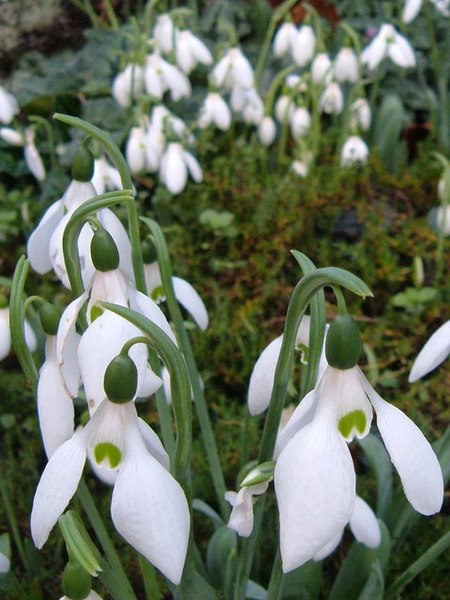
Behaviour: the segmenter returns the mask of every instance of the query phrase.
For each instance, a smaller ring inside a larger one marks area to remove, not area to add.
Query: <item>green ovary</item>
[[[107,442],[105,443],[101,443],[95,446],[94,453],[95,459],[100,466],[106,459],[109,463],[109,467],[112,469],[117,467],[120,463],[122,458],[122,454],[119,448],[113,444]]]
[[[367,421],[365,413],[361,410],[356,410],[349,413],[344,416],[339,420],[338,427],[339,431],[345,439],[350,438],[352,431],[356,430],[359,434],[363,434],[365,430]]]

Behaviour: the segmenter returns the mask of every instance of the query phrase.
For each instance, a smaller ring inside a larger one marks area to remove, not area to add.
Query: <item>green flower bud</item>
[[[116,403],[125,403],[131,401],[136,394],[138,374],[136,366],[133,360],[126,354],[118,354],[109,364],[105,372],[104,381],[104,388],[107,396],[110,401]]]
[[[69,561],[64,570],[62,587],[65,595],[72,600],[85,600],[88,596],[91,590],[92,584],[91,577],[78,562]]]
[[[146,238],[142,244],[142,252],[144,264],[151,264],[157,260],[157,256],[155,248],[153,242]]]
[[[89,182],[93,176],[94,166],[94,159],[90,150],[83,144],[83,145],[78,148],[72,159],[71,173],[74,180],[82,182]]]
[[[359,329],[355,321],[349,314],[344,315],[337,315],[330,325],[326,340],[326,357],[329,365],[335,368],[343,370],[353,368],[358,362],[361,351],[361,342]]]
[[[61,317],[61,313],[60,309],[49,303],[45,303],[39,310],[39,314],[41,325],[45,333],[52,336],[56,335]]]
[[[95,232],[91,242],[90,250],[93,263],[97,271],[106,272],[114,270],[118,268],[120,260],[117,247],[111,235],[103,227],[99,227]]]

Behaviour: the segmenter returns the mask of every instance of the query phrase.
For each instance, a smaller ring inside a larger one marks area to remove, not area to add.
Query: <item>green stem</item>
[[[98,141],[104,148],[115,166],[119,172],[124,190],[133,190],[133,184],[129,170],[125,159],[117,145],[107,133],[87,122],[81,119],[64,114],[56,113],[54,118],[64,123],[82,130],[87,134]],[[140,241],[139,220],[137,206],[134,197],[130,195],[126,203],[129,232],[132,250],[132,261],[135,278],[136,286],[139,291],[146,293],[146,287],[143,269],[142,251]]]
[[[160,597],[160,592],[155,570],[152,564],[141,555],[139,555],[139,562],[140,566],[146,594],[147,600],[154,600]]]
[[[276,369],[272,393],[265,424],[258,459],[258,464],[272,459],[275,443],[293,364],[297,331],[310,301],[318,291],[327,286],[343,286],[361,297],[372,296],[371,291],[363,281],[347,271],[337,268],[320,268],[307,273],[299,282],[293,292],[288,308],[282,344]],[[255,509],[255,521],[252,535],[244,542],[238,572],[235,593],[235,600],[240,600],[245,598],[246,585],[249,577],[260,526],[262,519],[262,504]]]
[[[24,327],[25,313],[23,301],[24,293],[24,289],[29,269],[29,263],[25,256],[22,256],[17,263],[12,282],[10,300],[10,326],[12,343],[22,369],[26,377],[36,386],[39,375],[32,354],[29,349],[25,338]]]
[[[52,170],[56,171],[59,167],[59,163],[57,159],[54,132],[52,127],[47,119],[37,115],[33,115],[29,117],[30,122],[34,122],[41,126],[43,126],[46,132],[47,139],[50,151],[50,158]]]
[[[156,392],[156,402],[158,411],[160,427],[164,446],[171,459],[171,464],[174,457],[175,449],[175,444],[169,407],[164,393],[162,389],[161,389]]]
[[[18,526],[14,510],[10,500],[6,484],[2,476],[0,474],[0,490],[3,502],[3,506],[9,522],[9,527],[11,531],[21,560],[25,569],[29,573],[33,572],[32,571],[31,565],[26,554],[21,535]]]
[[[274,11],[267,30],[258,58],[257,64],[255,70],[255,87],[259,88],[261,74],[266,60],[277,24],[297,2],[299,0],[287,0]]]
[[[284,584],[283,576],[281,556],[279,547],[278,546],[273,566],[267,594],[267,600],[280,600],[283,590],[283,582]]]
[[[199,422],[208,463],[222,517],[227,520],[230,509],[224,497],[226,488],[216,443],[203,391],[200,383],[200,379],[192,349],[179,306],[173,287],[169,253],[164,236],[158,224],[153,220],[146,218],[142,218],[143,222],[150,228],[157,253],[162,283],[171,319],[175,327],[181,351],[185,359],[189,373],[197,418]]]
[[[434,544],[402,573],[387,590],[384,597],[387,600],[398,597],[398,593],[411,581],[450,547],[450,532],[447,532]]]
[[[110,0],[103,0],[103,6],[104,8],[111,25],[112,30],[117,31],[120,29],[120,25]]]
[[[82,477],[77,491],[77,495],[92,527],[96,535],[110,565],[115,575],[121,582],[123,588],[127,590],[128,597],[136,600],[136,597],[129,581],[118,554],[113,545],[101,516],[96,506],[93,498],[83,478]]]

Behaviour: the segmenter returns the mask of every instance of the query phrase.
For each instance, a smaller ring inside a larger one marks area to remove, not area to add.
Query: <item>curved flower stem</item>
[[[267,594],[267,600],[280,600],[283,589],[283,577],[282,564],[279,546],[278,545],[277,551],[273,565],[272,571]]]
[[[38,373],[32,354],[26,342],[24,330],[25,311],[23,299],[24,297],[24,289],[29,269],[29,263],[25,256],[22,256],[17,263],[11,286],[10,303],[10,326],[12,343],[22,369],[26,377],[32,382],[34,387],[37,385]]]
[[[119,148],[107,133],[87,122],[81,119],[64,114],[56,113],[54,118],[64,123],[82,130],[87,134],[99,142],[104,148],[119,172],[124,190],[133,190],[133,184],[127,164]],[[136,204],[134,197],[130,194],[126,202],[129,232],[132,249],[132,261],[137,289],[146,294],[146,287],[143,269],[142,251],[140,242],[139,219]]]
[[[175,459],[171,469],[174,475],[182,486],[189,500],[191,496],[190,487],[191,439],[191,424],[192,408],[190,383],[186,364],[180,351],[165,333],[156,325],[148,319],[137,312],[125,307],[105,302],[99,302],[100,306],[117,314],[139,328],[148,338],[147,342],[159,355],[169,371],[171,380],[172,403],[174,411],[177,431],[175,455]]]
[[[68,276],[73,293],[77,296],[82,295],[84,288],[81,272],[78,248],[78,238],[81,230],[90,215],[103,208],[109,207],[121,202],[127,202],[131,199],[134,200],[130,190],[122,190],[107,193],[96,197],[84,203],[75,210],[65,228],[63,236],[63,254]]]
[[[222,517],[227,520],[229,513],[229,507],[224,497],[226,489],[216,443],[203,391],[200,382],[200,378],[190,342],[173,288],[170,259],[166,242],[163,233],[159,226],[154,220],[142,217],[141,219],[151,230],[155,247],[157,251],[158,263],[160,269],[162,284],[166,298],[170,316],[174,324],[180,346],[189,372],[197,417],[200,425],[203,441],[211,475]]]
[[[294,356],[296,335],[301,321],[311,300],[317,292],[325,287],[334,286],[343,286],[361,297],[372,296],[371,291],[363,281],[351,273],[342,269],[332,267],[313,270],[305,275],[299,282],[293,292],[288,308],[282,344],[275,374],[273,389],[263,433],[258,460],[258,464],[272,459],[278,429],[286,395],[289,379],[292,369]],[[250,572],[262,517],[263,503],[256,505],[254,526],[252,535],[244,541],[236,582],[235,595],[235,600],[244,600],[246,587]]]
[[[84,479],[81,478],[77,492],[77,495],[92,527],[96,535],[115,576],[119,579],[122,586],[127,594],[127,600],[137,600],[118,554],[113,545],[101,516],[95,504],[94,500]]]
[[[273,13],[259,54],[257,64],[255,70],[255,87],[258,88],[260,83],[260,79],[269,50],[273,35],[275,31],[278,21],[282,19],[298,0],[287,0],[277,8]]]

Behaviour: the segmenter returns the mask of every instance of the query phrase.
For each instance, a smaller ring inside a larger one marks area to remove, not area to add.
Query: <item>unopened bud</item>
[[[49,303],[45,303],[39,310],[39,316],[42,328],[46,334],[52,336],[56,335],[61,317],[61,313],[60,309]]]
[[[112,402],[121,404],[132,401],[136,393],[138,376],[137,368],[133,360],[126,354],[118,354],[109,364],[105,372],[104,379],[104,389],[108,399]]]
[[[89,182],[92,178],[94,170],[94,159],[90,150],[85,145],[81,145],[76,151],[72,159],[71,173],[74,180],[82,182]]]
[[[111,235],[103,227],[99,227],[95,232],[91,242],[90,250],[92,261],[96,270],[103,272],[107,272],[117,269],[119,265],[120,259],[117,247]]]
[[[355,321],[349,314],[344,315],[337,315],[331,323],[328,332],[326,340],[326,357],[329,365],[335,368],[343,370],[353,368],[358,362],[361,351],[361,342],[359,329]]]

